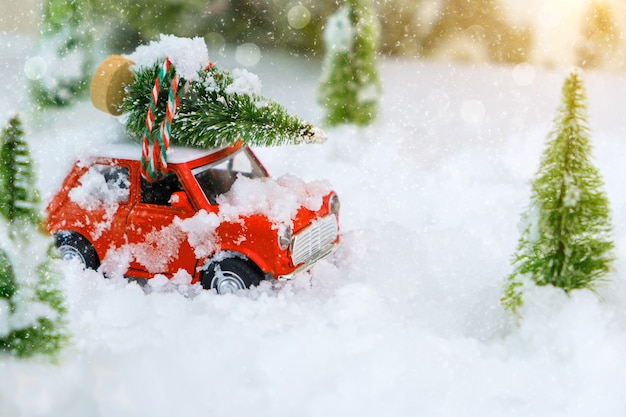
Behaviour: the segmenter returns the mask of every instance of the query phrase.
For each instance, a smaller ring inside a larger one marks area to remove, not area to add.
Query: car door
[[[170,277],[180,269],[184,269],[193,277],[195,271],[196,259],[193,249],[189,243],[186,234],[180,227],[180,221],[192,217],[195,213],[191,205],[174,207],[170,202],[173,193],[180,192],[186,193],[178,176],[171,171],[168,175],[154,182],[149,182],[139,176],[138,181],[140,195],[136,204],[131,209],[126,222],[126,236],[131,255],[129,275],[141,278],[148,278],[156,274],[163,274]]]
[[[132,199],[130,195],[129,166],[122,161],[106,161],[93,164],[82,173],[74,186],[68,193],[66,228],[77,231],[88,239],[102,257],[111,246],[118,247],[125,242],[124,234],[127,215],[132,205]]]

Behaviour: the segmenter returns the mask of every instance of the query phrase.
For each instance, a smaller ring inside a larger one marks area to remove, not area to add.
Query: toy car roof
[[[110,143],[102,147],[96,147],[90,150],[85,157],[90,158],[110,158],[117,159],[140,160],[142,152],[142,145],[128,141]],[[198,159],[210,155],[228,148],[229,147],[213,148],[209,149],[201,148],[174,146],[170,146],[167,152],[168,162],[175,163],[182,163]],[[241,145],[237,144],[233,146],[233,150],[238,149]]]

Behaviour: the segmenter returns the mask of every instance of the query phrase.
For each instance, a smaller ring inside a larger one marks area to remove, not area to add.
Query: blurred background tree
[[[224,14],[231,3],[236,5],[239,1],[230,2],[222,0],[164,0],[160,1],[146,0],[140,0],[129,2],[117,0],[78,0],[90,5],[84,9],[94,11],[94,25],[101,26],[103,34],[107,38],[104,46],[107,51],[114,51],[120,53],[130,53],[140,44],[157,38],[162,33],[186,37],[203,36],[209,29],[212,17],[219,16],[224,19],[230,19]]]
[[[84,90],[85,82],[80,76],[93,71],[94,52],[98,61],[110,53],[129,53],[140,44],[155,39],[161,33],[187,37],[200,36],[205,38],[212,54],[219,51],[222,46],[252,43],[263,49],[279,49],[294,55],[320,60],[324,51],[322,36],[328,17],[335,13],[342,2],[334,0],[138,0],[131,2],[116,0],[41,0],[44,17],[40,29],[41,39],[45,40],[39,54],[46,59],[47,73],[35,86],[44,104],[63,104],[68,91],[74,94]],[[586,68],[624,68],[626,64],[622,51],[626,49],[622,27],[626,27],[626,4],[617,0],[585,0],[569,2],[530,0],[522,6],[513,0],[372,0],[382,29],[378,52],[384,55],[479,62],[512,63],[529,62],[541,65],[579,65]],[[58,73],[70,74],[49,58],[50,50],[69,62],[80,55],[81,63],[73,67],[77,74],[64,81]],[[0,26],[11,18],[0,18]]]
[[[330,126],[346,123],[350,124],[367,125],[375,119],[381,90],[381,84],[378,73],[377,56],[379,33],[379,23],[371,0],[345,0],[340,9],[328,18],[324,33],[325,55],[321,81],[319,87],[319,101],[325,109],[325,123]]]
[[[321,34],[326,18],[336,10],[339,2],[334,0],[237,0],[233,1],[215,0],[213,7],[207,16],[206,25],[207,30],[222,35],[226,43],[232,43],[253,42],[265,47],[283,49],[296,53],[311,55],[319,54],[322,50]]]
[[[29,148],[25,141],[20,118],[16,115],[1,132],[0,139],[0,352],[22,357],[38,354],[56,354],[68,340],[65,318],[66,308],[63,294],[60,289],[62,276],[53,261],[49,248],[52,240],[40,227],[39,193],[36,189]]]
[[[502,10],[498,0],[444,0],[440,11],[435,18],[430,31],[420,39],[421,55],[428,57],[444,54],[461,60],[517,63],[526,61],[530,55],[531,37],[530,31],[525,28],[519,28],[508,22]]]
[[[611,59],[618,52],[619,46],[618,44],[621,37],[620,31],[616,23],[611,5],[604,1],[593,1],[587,8],[581,27],[581,39],[576,49],[577,65],[583,68],[598,68]]]
[[[83,35],[93,31],[95,37],[105,39],[104,48],[109,51],[130,52],[139,44],[154,39],[162,33],[184,36],[220,36],[225,43],[233,44],[251,42],[264,46],[320,57],[323,51],[322,32],[327,18],[336,12],[342,2],[337,0],[174,0],[122,2],[118,0],[43,0],[45,10],[42,35],[50,31],[49,26],[56,26],[65,19],[68,27],[79,27],[81,22],[87,22],[89,30],[79,30]],[[528,28],[517,27],[508,21],[500,0],[374,0],[373,4],[381,24],[381,50],[384,54],[395,55],[433,56],[436,50],[452,40],[464,38],[484,44],[489,51],[489,60],[518,62],[529,43],[530,35]],[[65,5],[66,17],[56,13],[51,20],[49,10],[63,11],[61,5]]]

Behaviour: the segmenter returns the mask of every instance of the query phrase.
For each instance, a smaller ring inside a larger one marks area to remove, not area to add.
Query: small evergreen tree
[[[61,276],[53,265],[46,240],[39,230],[38,200],[28,147],[24,139],[19,119],[16,115],[2,132],[0,161],[0,352],[7,352],[13,355],[23,357],[39,353],[52,354],[58,351],[67,338],[64,327],[64,317],[65,311],[62,294],[57,286]]]
[[[12,223],[18,219],[22,219],[32,224],[38,224],[40,217],[38,211],[40,200],[38,192],[34,185],[34,175],[28,147],[23,138],[24,133],[21,127],[21,122],[18,116],[14,116],[9,122],[7,127],[3,130],[0,148],[0,188],[2,192],[0,196],[0,214]]]
[[[529,279],[537,285],[552,285],[568,292],[575,289],[594,289],[595,284],[608,272],[613,259],[611,235],[612,229],[608,201],[603,191],[603,181],[591,161],[591,149],[586,112],[586,96],[580,73],[574,69],[565,81],[562,91],[562,103],[557,113],[538,171],[532,184],[531,203],[522,219],[525,225],[513,261],[514,271],[507,277],[505,292],[502,301],[505,307],[513,311],[522,305],[523,286]]]
[[[370,0],[347,0],[328,20],[324,31],[325,57],[322,77],[319,88],[319,101],[326,111],[325,121],[330,127],[345,123],[351,123],[359,125],[366,125],[372,122],[376,116],[381,87],[377,67],[376,57],[379,34],[378,22]]]

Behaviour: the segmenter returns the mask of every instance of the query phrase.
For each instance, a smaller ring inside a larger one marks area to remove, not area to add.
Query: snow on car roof
[[[115,142],[91,149],[86,157],[98,157],[137,160],[141,160],[142,149],[142,145],[132,142]],[[216,152],[224,148],[214,148],[210,149],[186,147],[171,146],[167,152],[168,162],[175,163],[182,163],[197,159]]]

